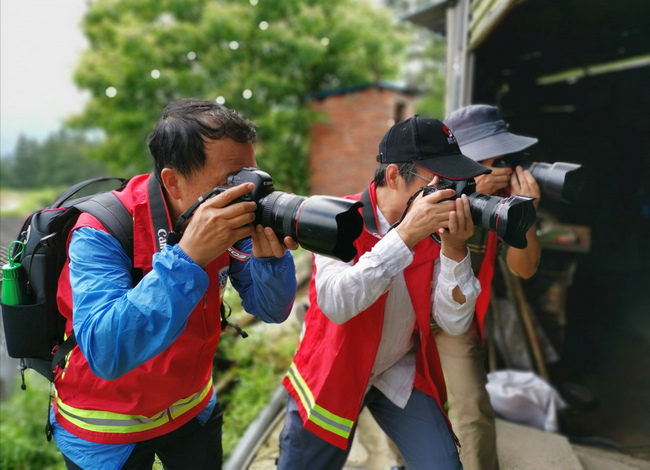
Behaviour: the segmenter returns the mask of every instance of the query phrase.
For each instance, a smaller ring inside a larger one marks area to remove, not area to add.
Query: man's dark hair
[[[256,137],[256,131],[252,123],[234,111],[213,102],[194,99],[182,99],[171,102],[164,110],[162,116],[148,137],[148,143],[150,151],[154,159],[156,178],[161,182],[161,172],[163,168],[173,168],[185,177],[189,177],[193,172],[202,168],[205,164],[205,156],[204,147],[206,140],[215,140],[228,138],[241,143],[254,142]]]
[[[400,162],[398,163],[382,163],[376,168],[374,180],[376,187],[381,187],[386,185],[386,168],[391,164],[397,165],[399,173],[405,181],[408,184],[415,180],[416,176],[412,173],[417,173],[417,165],[412,162]]]

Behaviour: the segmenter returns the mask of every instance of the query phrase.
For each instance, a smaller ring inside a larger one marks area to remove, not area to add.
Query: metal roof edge
[[[318,100],[332,96],[341,95],[361,91],[372,88],[377,88],[381,90],[385,89],[413,95],[420,93],[420,91],[415,88],[402,85],[390,82],[381,81],[379,82],[374,82],[351,86],[336,88],[308,94],[306,98]]]
[[[418,25],[426,27],[440,34],[444,35],[446,31],[446,10],[449,5],[455,3],[456,0],[434,0],[428,5],[420,8],[412,12],[407,13],[400,16],[399,20],[404,21],[408,21]]]

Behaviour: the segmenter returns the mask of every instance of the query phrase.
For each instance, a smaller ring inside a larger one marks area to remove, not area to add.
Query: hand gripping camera
[[[534,198],[517,195],[504,198],[475,192],[476,183],[474,179],[462,180],[451,180],[442,178],[437,185],[425,186],[421,189],[424,196],[442,189],[454,189],[456,193],[452,199],[458,199],[463,193],[468,196],[472,219],[475,225],[496,233],[499,239],[511,246],[522,249],[527,247],[526,233],[535,222],[536,218],[536,212],[533,202]],[[437,233],[431,235],[437,242],[441,242]]]
[[[564,162],[557,162],[552,164],[536,162],[531,161],[526,154],[520,153],[516,153],[505,156],[494,161],[493,167],[509,167],[514,168],[521,165],[524,170],[529,170],[538,183],[543,195],[548,197],[552,200],[560,201],[568,203],[572,202],[577,195],[584,188],[584,181],[581,170],[581,165]]]
[[[343,198],[328,196],[314,196],[310,197],[298,196],[274,190],[274,184],[270,175],[256,168],[244,168],[238,172],[228,176],[226,185],[216,187],[204,195],[178,219],[174,232],[188,219],[200,203],[235,186],[251,181],[255,186],[252,191],[233,201],[232,203],[252,201],[257,203],[254,225],[260,224],[265,227],[271,227],[280,240],[289,235],[304,248],[310,251],[349,262],[356,256],[357,251],[353,244],[363,230],[363,219],[358,210],[362,203]]]

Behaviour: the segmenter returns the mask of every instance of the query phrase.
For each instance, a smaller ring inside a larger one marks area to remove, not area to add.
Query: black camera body
[[[423,197],[439,190],[452,189],[457,193],[453,197],[445,200],[455,200],[464,194],[468,197],[472,219],[475,225],[496,233],[501,240],[511,246],[522,249],[527,247],[526,233],[535,222],[536,218],[536,212],[533,202],[534,198],[517,195],[504,198],[475,192],[476,184],[475,179],[461,180],[452,180],[441,178],[439,184],[422,187]],[[433,234],[434,240],[438,241],[437,234]]]
[[[348,199],[329,196],[316,196],[306,197],[275,191],[273,181],[269,174],[256,168],[244,168],[238,172],[228,176],[226,185],[218,186],[203,196],[203,201],[242,183],[252,182],[255,186],[252,191],[234,200],[231,204],[251,201],[257,203],[256,216],[253,224],[272,228],[280,240],[289,235],[304,248],[315,253],[337,258],[347,262],[351,261],[356,255],[357,251],[353,244],[363,231],[363,219],[358,209],[362,206],[361,202]]]
[[[515,153],[501,157],[493,162],[493,167],[509,167],[513,169],[520,165],[524,170],[528,170],[537,181],[544,196],[548,197],[553,200],[569,203],[573,201],[579,192],[581,192],[584,186],[584,179],[580,170],[582,165],[564,162],[548,163],[534,162],[524,153]]]
[[[271,176],[267,173],[256,168],[244,168],[238,172],[227,176],[227,184],[215,187],[212,191],[209,197],[212,197],[225,191],[233,187],[247,182],[254,183],[255,187],[252,191],[232,201],[232,203],[245,202],[257,202],[274,191],[274,184]]]
[[[464,194],[468,196],[476,192],[476,181],[472,178],[465,180],[453,180],[442,178],[440,178],[440,182],[436,185],[424,186],[423,191],[424,196],[431,194],[437,190],[452,189],[456,192],[455,196],[451,198],[441,200],[440,202],[448,200],[454,200],[460,197]]]

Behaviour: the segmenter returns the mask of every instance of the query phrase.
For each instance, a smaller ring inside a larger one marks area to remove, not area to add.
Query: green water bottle
[[[25,246],[23,242],[19,241],[14,241],[9,245],[8,254],[9,263],[2,266],[2,272],[3,278],[1,292],[1,302],[7,305],[23,305],[28,303],[27,287],[26,278],[22,265],[14,260],[24,251]],[[20,249],[16,255],[11,256],[12,248],[15,244],[20,245]]]

